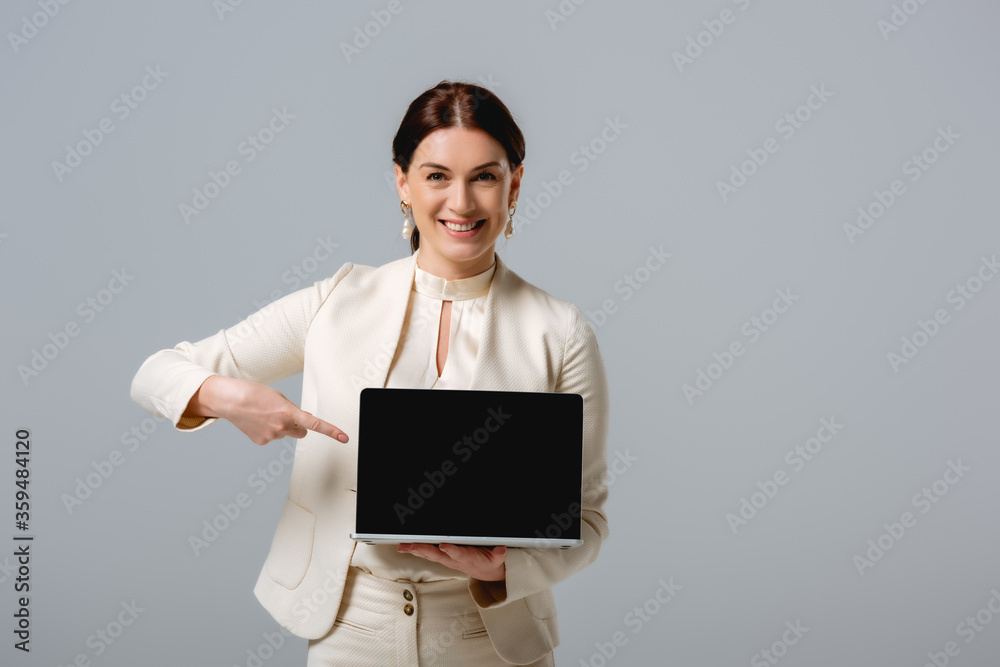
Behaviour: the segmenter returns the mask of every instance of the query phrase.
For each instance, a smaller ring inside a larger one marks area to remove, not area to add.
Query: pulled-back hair
[[[404,173],[408,172],[416,148],[427,135],[438,129],[452,127],[483,130],[500,143],[504,150],[511,170],[520,165],[524,159],[525,149],[524,137],[508,109],[497,96],[486,88],[471,83],[442,81],[434,87],[424,92],[411,102],[393,140],[392,147],[394,163],[400,166]],[[419,248],[419,232],[415,227],[410,240],[412,254]]]

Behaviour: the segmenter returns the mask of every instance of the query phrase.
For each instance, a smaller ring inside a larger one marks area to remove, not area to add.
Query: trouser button
[[[403,609],[405,614],[408,616],[410,616],[414,613],[414,609],[413,605],[409,604],[406,604]]]
[[[413,598],[413,594],[408,590],[404,590],[403,595],[403,596],[407,601],[411,601]]]

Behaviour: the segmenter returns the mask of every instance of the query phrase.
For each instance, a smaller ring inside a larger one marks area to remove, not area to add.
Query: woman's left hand
[[[472,578],[482,581],[505,581],[506,573],[505,563],[506,547],[500,546],[485,548],[444,544],[439,545],[416,543],[398,544],[397,551],[401,553],[408,553],[438,563],[467,574]]]

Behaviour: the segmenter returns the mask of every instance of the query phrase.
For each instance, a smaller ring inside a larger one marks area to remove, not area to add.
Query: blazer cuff
[[[497,606],[501,606],[507,599],[506,581],[483,581],[469,577],[469,590],[478,608],[483,609]]]
[[[485,582],[470,578],[469,590],[478,607],[483,609],[503,606],[549,587],[550,583],[537,568],[532,566],[532,562],[521,548],[508,548],[505,560],[506,570],[506,577],[504,581]]]
[[[133,380],[131,387],[131,399],[149,413],[169,420],[177,430],[190,431],[199,430],[218,420],[216,417],[182,417],[192,396],[208,377],[217,374],[193,362],[175,350],[161,350],[148,358],[142,365]]]

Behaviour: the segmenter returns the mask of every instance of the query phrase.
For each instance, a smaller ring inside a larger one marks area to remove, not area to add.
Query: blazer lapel
[[[552,311],[540,312],[537,292],[497,256],[497,266],[486,301],[480,344],[470,389],[501,391],[554,392],[558,354],[563,349],[560,343],[555,350],[550,348],[554,338],[547,334],[547,317]]]
[[[517,384],[518,369],[511,353],[512,346],[516,344],[518,332],[515,326],[516,318],[514,297],[515,291],[515,283],[519,278],[508,269],[497,254],[496,257],[496,268],[485,303],[484,319],[479,348],[473,373],[470,389],[477,390],[512,390]]]
[[[359,332],[356,344],[360,354],[356,358],[361,366],[351,375],[356,379],[355,388],[384,386],[401,337],[413,283],[415,255],[411,255],[376,268],[369,279],[372,287],[367,303],[359,304],[365,313],[359,318],[365,329]]]

